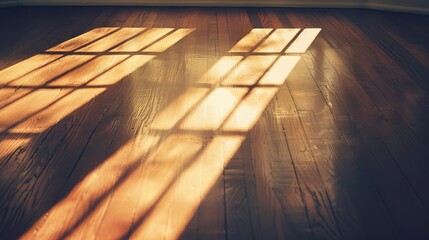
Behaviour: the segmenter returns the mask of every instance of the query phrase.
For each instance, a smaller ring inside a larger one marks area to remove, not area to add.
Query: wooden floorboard
[[[429,57],[429,16],[356,9],[223,8],[116,7],[13,7],[0,9],[0,239],[7,239],[361,239],[429,239]]]

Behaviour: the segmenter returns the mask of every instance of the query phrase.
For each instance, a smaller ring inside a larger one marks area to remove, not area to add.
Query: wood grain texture
[[[259,8],[82,7],[14,7],[0,10],[0,210],[0,238],[5,239],[129,239],[428,239],[429,195],[429,49],[428,16],[361,10]]]

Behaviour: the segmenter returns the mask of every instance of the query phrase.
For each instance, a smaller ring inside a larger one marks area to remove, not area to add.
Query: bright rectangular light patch
[[[295,40],[288,48],[285,53],[305,53],[309,47],[313,42],[321,30],[320,28],[305,28]]]
[[[270,53],[279,53],[284,50],[284,49],[300,30],[299,28],[292,28],[288,29],[277,29],[253,52]]]
[[[234,52],[249,52],[253,50],[259,42],[269,34],[272,30],[271,28],[267,28],[261,29],[257,28],[253,29],[245,36],[238,42],[233,46],[229,52],[233,53]]]

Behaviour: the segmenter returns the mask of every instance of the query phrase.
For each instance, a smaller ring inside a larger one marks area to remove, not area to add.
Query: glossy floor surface
[[[125,239],[429,239],[429,16],[362,10],[328,9],[82,7],[18,7],[0,9],[0,239]]]

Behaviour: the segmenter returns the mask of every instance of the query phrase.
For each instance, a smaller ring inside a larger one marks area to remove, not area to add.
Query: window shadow
[[[179,63],[183,58],[169,58],[169,51],[181,50],[179,41],[194,31],[189,29],[171,29],[162,34],[151,33],[152,29],[101,29],[92,36],[90,32],[48,50],[45,54],[66,55],[53,60],[48,59],[21,75],[5,81],[2,89],[23,93],[17,97],[5,102],[0,111],[7,112],[10,117],[2,120],[2,139],[22,139],[1,160],[2,167],[0,192],[4,193],[0,201],[5,210],[1,219],[1,232],[10,237],[62,238],[82,236],[89,233],[102,238],[98,232],[109,231],[109,237],[116,238],[165,236],[175,238],[180,236],[198,209],[201,201],[210,191],[243,143],[247,135],[300,59],[299,53],[305,52],[321,29],[290,30],[278,29],[262,30],[267,35],[255,42],[259,30],[252,31],[247,39],[237,44],[238,53],[233,50],[221,58],[194,82],[183,84],[180,77],[168,72],[168,67],[182,66],[184,71],[191,71]],[[40,82],[34,86],[24,79],[58,62],[65,61],[68,69],[62,69],[60,74],[44,71]],[[84,58],[83,62],[67,59],[70,55]],[[39,107],[40,97],[48,97],[47,103]],[[84,77],[81,82],[73,82],[74,77]],[[155,39],[139,49],[151,36]],[[71,86],[64,87],[65,82],[72,82]],[[103,63],[108,63],[107,67],[98,67]],[[83,92],[68,100],[79,91]],[[50,96],[48,91],[56,91]],[[128,203],[134,207],[124,207]]]
[[[161,67],[166,64],[161,61],[149,62],[155,57],[162,58],[169,55],[168,49],[194,30],[157,29],[163,34],[156,33],[156,29],[149,29],[147,34],[146,29],[127,28],[136,34],[125,33],[119,41],[114,42],[110,39],[104,52],[87,52],[88,57],[81,58],[75,51],[92,45],[98,47],[100,42],[122,30],[118,28],[104,28],[112,31],[94,30],[100,36],[89,36],[84,34],[52,49],[2,70],[1,103],[1,161],[1,204],[2,208],[1,227],[2,236],[16,238],[23,234],[30,226],[60,200],[93,169],[97,168],[103,161],[114,153],[151,120],[150,115],[136,123],[130,116],[144,110],[144,102],[152,101],[158,96],[162,100],[157,104],[160,108],[174,99],[175,93],[170,94],[166,91],[148,96],[141,95],[139,91],[151,91],[159,84],[172,85],[184,83],[172,81],[165,83],[162,75],[154,81],[141,76],[152,76],[148,72],[153,67]],[[139,40],[141,49],[128,50],[122,44],[129,43],[133,48],[133,37],[145,37]],[[145,47],[152,47],[151,53],[142,53]],[[120,52],[112,52],[116,47],[126,50]],[[175,47],[180,51],[183,47],[179,42]],[[167,43],[159,43],[167,38]],[[66,49],[72,45],[76,48]],[[157,111],[156,107],[149,111]],[[170,37],[169,32],[175,34]]]

